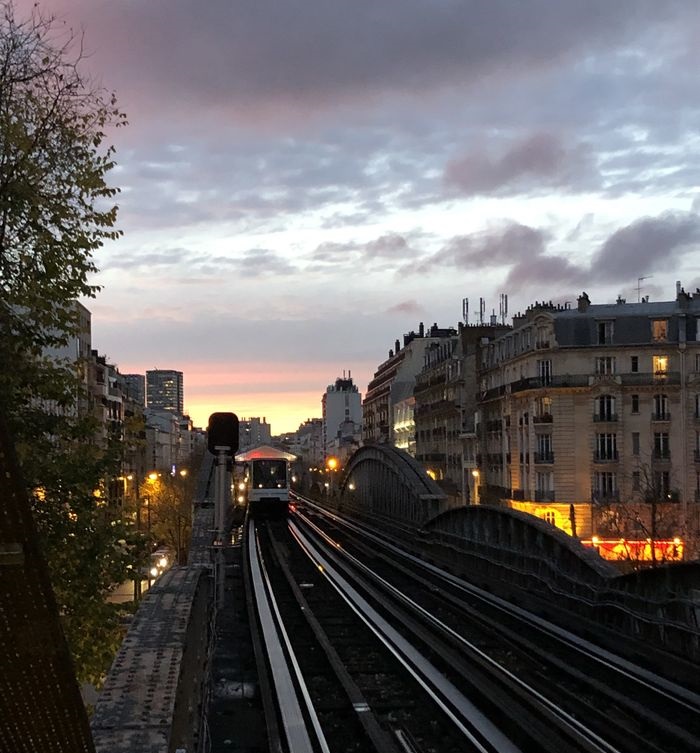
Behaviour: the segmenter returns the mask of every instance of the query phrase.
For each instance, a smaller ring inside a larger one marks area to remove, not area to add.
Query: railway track
[[[314,527],[318,536],[325,536],[331,546],[355,557],[358,567],[387,583],[398,599],[414,605],[432,627],[435,636],[441,636],[454,650],[483,667],[498,666],[543,699],[545,715],[556,714],[555,707],[585,727],[592,738],[621,751],[700,751],[700,696],[690,690],[641,668],[429,565],[387,542],[366,529],[332,515],[325,515],[314,523],[307,518],[305,524]]]
[[[596,674],[561,647],[559,653],[544,649],[531,634],[522,644],[523,623],[515,624],[513,615],[495,620],[503,628],[495,631],[492,617],[484,617],[461,583],[368,539],[368,532],[344,529],[343,542],[300,513],[289,523],[267,524],[247,533],[252,579],[258,582],[251,604],[252,624],[267,622],[271,627],[258,640],[259,670],[268,678],[260,686],[269,685],[267,716],[271,750],[312,751],[445,751],[583,751],[612,753],[628,751],[698,751],[694,730],[683,727],[684,714],[694,725],[698,698],[666,683],[663,710],[672,701],[680,703],[671,719],[649,705],[661,698],[651,676],[636,677],[648,695],[630,702],[628,689],[636,673],[628,666],[624,688],[608,689],[609,678]],[[290,741],[301,727],[310,735],[304,743]],[[547,634],[549,643],[565,642],[555,629]],[[596,656],[593,662],[615,664],[611,657]],[[591,647],[579,642],[580,657],[591,652]],[[339,526],[337,518],[326,525]]]

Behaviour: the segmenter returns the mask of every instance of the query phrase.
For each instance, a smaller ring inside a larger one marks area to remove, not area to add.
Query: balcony
[[[598,504],[606,504],[620,502],[620,495],[618,490],[609,490],[607,491],[593,491],[591,495],[591,502]]]
[[[660,421],[665,422],[671,420],[671,415],[667,412],[653,412],[651,420],[654,421]]]
[[[648,373],[629,373],[620,375],[622,386],[648,385],[657,384],[660,382],[667,384],[680,384],[680,372],[676,372],[666,371],[668,372]]]
[[[553,423],[553,416],[548,413],[544,413],[544,414],[532,416],[533,423]]]
[[[608,452],[594,453],[594,463],[602,463],[617,462],[619,459],[618,453],[619,452],[615,451]]]
[[[534,464],[554,464],[554,453],[551,451],[548,452],[538,452],[534,453]]]
[[[655,461],[659,461],[666,462],[670,461],[670,450],[666,449],[661,450],[659,449],[655,449],[651,458]]]
[[[615,413],[605,413],[601,414],[593,414],[593,421],[597,423],[606,422],[618,422],[618,415]]]
[[[535,490],[535,494],[534,494],[536,502],[554,502],[556,498],[555,491],[553,490]]]

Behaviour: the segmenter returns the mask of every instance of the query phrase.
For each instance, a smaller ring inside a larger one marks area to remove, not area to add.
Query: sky
[[[119,166],[109,174],[118,194],[120,239],[97,252],[99,296],[87,303],[93,314],[93,345],[126,373],[158,368],[184,371],[185,405],[198,426],[215,410],[268,418],[274,433],[295,430],[306,418],[320,415],[324,388],[348,370],[362,393],[396,339],[423,323],[457,327],[466,297],[472,324],[483,296],[488,316],[506,293],[511,316],[536,301],[573,302],[584,289],[592,302],[672,299],[677,279],[690,291],[700,285],[700,8],[697,0],[334,0],[40,0],[39,7],[84,34],[85,70],[116,96],[130,124],[110,134]]]

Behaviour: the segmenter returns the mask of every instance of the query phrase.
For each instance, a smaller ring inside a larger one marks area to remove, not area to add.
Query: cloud
[[[410,248],[405,238],[397,234],[386,234],[366,244],[363,249],[363,253],[366,258],[373,258],[382,257],[392,259],[404,259],[414,253]]]
[[[426,312],[425,311],[424,307],[414,300],[406,300],[398,303],[386,309],[385,314],[401,314],[420,315]]]
[[[657,217],[647,217],[641,218],[614,232],[602,245],[592,259],[590,271],[592,278],[599,281],[622,281],[637,277],[651,271],[667,268],[676,262],[680,254],[691,246],[700,242],[700,216],[694,213],[669,212]]]
[[[590,177],[592,170],[588,146],[578,145],[571,148],[564,147],[559,138],[549,133],[535,133],[511,145],[500,157],[492,158],[480,151],[471,153],[449,162],[446,167],[444,177],[446,184],[455,187],[467,195],[529,191],[555,187],[572,189],[590,184]]]
[[[531,0],[526,4],[502,0],[433,3],[426,0],[358,0],[349,6],[330,4],[325,0],[242,0],[233,4],[226,0],[209,0],[204,6],[195,0],[152,0],[135,3],[96,3],[92,0],[52,0],[70,22],[77,17],[85,22],[88,42],[102,71],[110,71],[118,89],[126,85],[140,102],[161,101],[168,88],[168,106],[187,112],[194,102],[225,109],[236,119],[246,118],[250,109],[264,107],[270,116],[285,110],[325,109],[337,103],[372,99],[387,91],[419,94],[450,85],[463,86],[486,74],[500,73],[516,79],[534,70],[555,68],[561,61],[608,46],[618,46],[640,27],[673,14],[675,3],[658,4],[649,0],[589,0],[583,4],[578,0]]]
[[[508,265],[543,253],[547,234],[543,231],[516,223],[510,222],[501,227],[493,228],[468,235],[455,237],[448,241],[444,247],[434,255],[421,263],[417,271],[427,271],[431,266],[444,264],[472,271],[480,267],[492,267]]]

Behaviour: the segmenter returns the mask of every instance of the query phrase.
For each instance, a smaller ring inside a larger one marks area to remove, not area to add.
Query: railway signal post
[[[215,579],[215,597],[217,608],[223,606],[225,572],[224,549],[226,532],[225,528],[226,510],[230,500],[230,489],[229,464],[238,448],[239,440],[239,424],[237,414],[220,412],[212,414],[209,419],[207,434],[207,441],[208,449],[216,458],[215,495],[215,532],[214,547],[217,553],[214,565]]]

